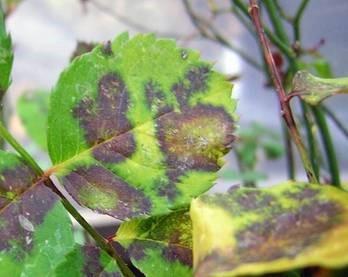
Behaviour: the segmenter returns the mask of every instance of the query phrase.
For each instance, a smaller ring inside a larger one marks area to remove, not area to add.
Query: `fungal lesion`
[[[129,93],[125,84],[121,77],[116,72],[109,72],[101,77],[98,84],[98,93],[95,100],[90,97],[84,97],[73,110],[73,116],[80,121],[80,124],[84,131],[87,143],[91,146],[98,144],[112,137],[125,132],[132,127],[126,115],[130,104]]]
[[[177,100],[181,108],[187,107],[188,105],[189,99],[193,94],[204,91],[208,89],[208,82],[211,71],[210,67],[204,65],[198,66],[190,68],[187,72],[182,80],[174,84],[171,89]]]
[[[162,115],[173,111],[173,105],[169,103],[168,99],[166,97],[165,93],[160,87],[160,86],[153,81],[150,81],[146,83],[145,87],[145,91],[147,102],[149,108],[155,115],[155,117],[158,117]]]

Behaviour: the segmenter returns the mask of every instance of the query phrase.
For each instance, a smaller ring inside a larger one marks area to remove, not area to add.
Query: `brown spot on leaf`
[[[36,177],[33,171],[28,167],[24,165],[19,165],[21,166],[13,167],[10,169],[6,169],[1,172],[0,185],[0,209],[10,202],[13,198],[25,191],[27,188],[31,186]]]
[[[191,267],[192,267],[193,262],[193,258],[192,251],[191,249],[174,245],[169,245],[163,249],[163,255],[167,260],[171,262],[175,262],[178,261],[184,265]]]
[[[73,109],[73,114],[80,122],[85,132],[85,136],[87,141],[90,146],[100,143],[112,137],[123,133],[132,128],[126,116],[129,103],[129,98],[127,88],[119,75],[115,73],[108,73],[101,78],[98,85],[98,93],[96,101],[89,97],[83,98],[79,104]]]
[[[185,79],[173,85],[172,90],[176,96],[177,100],[181,107],[182,108],[188,105],[188,99],[193,93],[206,90],[207,86],[207,81],[210,72],[210,68],[206,66],[199,67],[194,67],[189,70],[186,74]]]
[[[110,163],[116,163],[121,161],[131,156],[134,151],[136,150],[136,146],[134,138],[132,132],[127,132],[123,134],[113,138],[108,141],[101,144],[97,146],[93,149],[93,155],[95,159],[101,162]]]
[[[63,182],[66,188],[78,203],[100,212],[108,214],[116,218],[121,219],[144,215],[150,211],[151,207],[151,202],[141,191],[131,186],[116,176],[110,171],[100,166],[91,166],[89,167],[80,167],[63,177]]]
[[[113,54],[111,41],[110,40],[106,42],[103,46],[102,51],[104,54],[104,55],[108,56],[112,56]]]
[[[163,91],[153,82],[150,82],[146,84],[145,88],[146,96],[150,110],[155,112],[156,117],[160,116],[173,110],[173,107],[169,106],[167,103],[165,95]]]
[[[15,200],[1,210],[0,219],[0,251],[10,249],[13,256],[19,259],[23,258],[26,252],[32,249],[33,245],[33,237],[36,227],[42,223],[46,215],[58,200],[57,196],[41,182],[38,184],[27,190],[21,195],[20,199]]]
[[[266,219],[261,222],[252,223],[237,233],[236,237],[237,247],[226,252],[213,253],[200,262],[199,272],[203,272],[203,270],[214,270],[214,272],[226,270],[232,270],[241,264],[262,262],[266,262],[281,258],[293,258],[309,246],[321,239],[323,234],[334,227],[338,223],[335,216],[340,213],[340,208],[334,202],[324,202],[315,199],[311,203],[304,205],[297,210],[283,210],[276,214],[272,214]],[[216,268],[209,266],[214,264]]]
[[[305,189],[297,191],[298,192],[290,192],[288,191],[285,193],[286,197],[292,198],[292,199],[300,201],[313,198],[314,197],[319,193],[319,190],[317,190],[313,188],[305,188]]]
[[[162,150],[165,154],[168,167],[170,169],[169,174],[170,179],[175,179],[180,175],[187,170],[193,169],[211,171],[217,171],[220,167],[218,161],[229,149],[234,139],[232,132],[234,128],[232,118],[221,108],[204,105],[200,105],[189,109],[185,109],[180,113],[173,112],[165,115],[157,119],[157,135]]]
[[[111,277],[121,277],[121,274],[118,272],[107,272],[105,269],[106,265],[102,264],[100,256],[101,256],[101,251],[100,249],[96,247],[91,245],[86,245],[88,246],[82,246],[82,250],[85,258],[84,261],[84,276],[92,277],[96,276]]]

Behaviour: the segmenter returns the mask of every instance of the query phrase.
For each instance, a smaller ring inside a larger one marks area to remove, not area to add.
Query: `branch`
[[[140,23],[132,21],[126,16],[117,13],[112,10],[108,7],[101,4],[97,1],[93,0],[89,0],[87,1],[100,11],[108,15],[114,19],[140,32],[147,33],[155,32],[154,31]],[[175,33],[160,32],[156,32],[156,34],[162,37],[169,37],[174,38],[180,40],[183,36],[183,35]]]
[[[48,187],[54,192],[61,198],[62,203],[66,209],[76,220],[95,240],[98,246],[105,251],[115,259],[120,268],[122,272],[125,276],[130,277],[134,276],[134,275],[123,260],[121,256],[117,254],[114,248],[92,227],[80,214],[76,209],[66,198],[58,189],[49,177],[49,174],[43,172],[43,171],[35,161],[7,130],[0,121],[0,136],[4,138],[20,155],[27,163],[32,169],[38,177],[42,179],[47,187]]]
[[[276,36],[266,27],[263,27],[264,31],[274,46],[276,46],[288,59],[292,59],[296,57],[296,54],[291,47],[290,47],[284,43]],[[248,10],[248,7],[240,0],[230,0],[233,4],[241,10],[246,16],[250,17]]]
[[[308,157],[306,149],[303,143],[295,122],[291,109],[287,100],[287,96],[282,84],[280,76],[278,70],[276,66],[271,52],[270,45],[266,37],[261,21],[259,13],[259,9],[258,0],[250,0],[250,7],[249,11],[258,35],[260,41],[263,49],[265,59],[267,63],[271,77],[277,92],[278,97],[280,104],[281,113],[286,123],[289,130],[291,136],[293,140],[296,145],[300,155],[309,181],[313,183],[319,183],[316,177],[311,163]]]
[[[302,0],[302,1],[296,14],[294,18],[294,24],[293,22],[294,29],[294,33],[295,43],[300,41],[300,22],[302,18],[302,16],[309,2],[309,0]]]
[[[224,38],[224,37],[211,23],[211,22],[195,14],[188,0],[183,0],[184,6],[190,18],[192,23],[203,37],[212,41],[216,43],[219,43],[226,47],[232,51],[238,54],[242,59],[255,68],[259,70],[263,70],[262,66],[245,52],[241,49],[234,45]],[[208,33],[206,27],[209,31]]]
[[[322,104],[322,109],[332,121],[336,126],[343,134],[348,140],[348,130],[337,117],[327,106],[323,105]]]

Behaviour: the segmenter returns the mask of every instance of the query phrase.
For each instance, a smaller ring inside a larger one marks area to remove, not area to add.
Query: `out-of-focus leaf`
[[[325,99],[331,96],[338,94],[348,94],[348,78],[333,78],[335,79],[321,78],[317,77],[311,74],[306,71],[298,71],[293,80],[293,91],[301,93],[301,98],[306,102],[312,105],[317,105]]]
[[[280,139],[278,135],[272,130],[263,126],[259,123],[253,122],[250,126],[240,129],[237,135],[239,139],[236,144],[235,149],[240,165],[243,170],[253,171],[257,163],[258,154],[258,150],[263,149],[268,159],[278,159],[283,155],[284,151],[283,145],[280,143]]]
[[[94,273],[96,269],[103,269],[108,272],[115,270],[115,265],[110,264],[111,258],[107,259],[106,254],[97,255],[99,249],[86,251],[75,243],[70,219],[57,195],[45,186],[44,182],[37,179],[33,171],[22,162],[20,158],[13,154],[0,151],[0,276],[55,276],[64,269],[73,269],[76,274],[63,276],[83,276]],[[91,260],[95,266],[91,267]]]
[[[44,150],[47,150],[47,140],[46,135],[48,110],[49,94],[45,91],[36,91],[34,92],[26,93],[20,97],[17,103],[17,110],[24,127],[25,127],[27,133],[32,139],[35,142]]]
[[[10,76],[12,68],[13,58],[12,44],[10,35],[7,33],[5,23],[4,15],[0,4],[0,100],[6,91],[10,84],[11,79]]]
[[[280,272],[302,267],[315,266],[321,266],[329,268],[339,268],[348,264],[348,240],[344,239],[348,236],[348,193],[331,186],[288,182],[288,183],[265,189],[239,188],[232,188],[227,194],[205,195],[193,200],[190,211],[193,225],[193,241],[194,267],[196,276],[234,276],[257,275],[275,272]]]
[[[134,265],[148,277],[155,277],[178,276],[183,277],[188,276],[192,276],[192,227],[190,217],[188,212],[178,211],[165,216],[159,216],[146,219],[136,219],[123,223],[120,227],[114,240],[120,243],[125,247]]]
[[[233,138],[235,101],[231,99],[231,86],[224,77],[211,69],[211,64],[201,61],[197,52],[178,48],[173,40],[157,39],[152,35],[139,35],[129,40],[127,34],[122,34],[109,44],[98,46],[91,52],[83,55],[75,60],[62,74],[51,96],[48,126],[48,142],[49,154],[55,166],[52,170],[61,182],[78,203],[101,213],[105,213],[120,219],[129,218],[146,214],[150,215],[163,214],[189,204],[192,197],[199,195],[211,187],[216,177],[216,173],[223,163],[223,156],[229,151]]]
[[[223,179],[230,181],[238,181],[236,180],[247,182],[255,182],[265,180],[267,179],[267,175],[265,173],[254,170],[252,171],[253,170],[242,172],[241,172],[230,170],[226,170],[221,173],[220,172],[220,177]]]
[[[311,64],[315,71],[318,76],[322,78],[332,78],[333,76],[332,70],[330,64],[326,59],[322,58],[317,58],[319,59],[315,59],[312,64]]]
[[[264,142],[263,142],[262,146],[265,153],[268,159],[272,160],[280,158],[284,153],[284,149],[283,145],[280,144],[279,141],[275,141],[269,140]]]

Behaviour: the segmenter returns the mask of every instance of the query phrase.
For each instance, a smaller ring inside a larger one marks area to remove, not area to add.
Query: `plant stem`
[[[301,38],[300,33],[300,22],[302,18],[302,16],[309,2],[309,0],[302,0],[302,1],[294,18],[294,24],[293,22],[294,30],[294,34],[295,42],[299,42]]]
[[[85,220],[75,208],[58,189],[49,177],[45,175],[43,171],[35,161],[30,155],[16,140],[6,129],[0,121],[0,136],[8,142],[20,155],[23,159],[32,169],[38,177],[42,178],[46,186],[56,193],[61,199],[62,203],[66,209],[76,220],[95,240],[98,246],[100,247],[115,259],[121,270],[125,276],[135,276],[130,270],[122,259],[120,255],[118,255],[113,247]]]
[[[277,11],[277,7],[275,4],[274,0],[264,0],[263,2],[268,12],[268,14],[274,28],[275,33],[282,41],[284,43],[289,45],[290,44],[288,38],[281,20],[279,20],[280,13],[279,15]]]
[[[313,122],[311,122],[308,107],[305,103],[301,101],[302,114],[306,131],[307,137],[307,141],[309,152],[310,159],[316,176],[319,180],[320,173],[320,169],[318,159],[317,147],[315,138],[313,134],[313,130],[312,125],[313,127]]]
[[[336,126],[343,134],[348,140],[348,130],[337,117],[327,106],[323,105],[321,105],[322,109],[332,121]]]
[[[291,24],[293,20],[293,18],[285,12],[285,11],[279,3],[278,0],[274,0],[274,4],[277,10],[278,11],[280,16],[286,21]]]
[[[115,259],[118,265],[124,276],[129,277],[133,277],[134,275],[127,265],[121,257],[107,240],[102,236],[87,222],[70,202],[66,198],[57,188],[54,184],[51,179],[45,180],[45,184],[57,194],[61,199],[62,203],[66,209],[74,218],[87,232],[96,242],[98,246],[106,252]]]
[[[28,152],[19,144],[16,140],[7,130],[4,126],[2,122],[0,122],[0,136],[10,144],[30,166],[33,169],[37,176],[39,176],[43,175],[43,171],[38,165]]]
[[[223,37],[217,29],[213,26],[211,22],[210,22],[204,18],[202,18],[195,14],[188,0],[183,0],[183,3],[192,23],[197,29],[201,35],[201,36],[205,38],[221,44],[237,54],[246,62],[250,65],[257,69],[262,71],[263,69],[262,65],[261,65],[241,49],[231,43]],[[203,28],[202,24],[210,30],[210,34]]]
[[[282,115],[286,123],[292,138],[297,147],[309,181],[315,183],[319,183],[316,177],[311,163],[308,157],[306,149],[303,143],[295,122],[291,109],[287,100],[287,96],[283,87],[278,70],[275,64],[271,51],[270,46],[265,34],[261,21],[259,13],[259,9],[258,0],[250,0],[250,13],[255,27],[264,52],[264,56],[266,61],[269,68],[270,74],[277,92],[278,98],[280,103],[280,107]]]
[[[264,32],[265,32],[269,39],[272,43],[274,45],[289,59],[297,57],[296,56],[296,55],[292,48],[285,44],[266,27],[263,27]],[[246,16],[250,17],[248,10],[248,7],[240,0],[231,0],[233,4],[235,4]]]
[[[331,177],[331,180],[332,184],[338,187],[340,186],[340,177],[338,164],[333,144],[331,136],[328,127],[325,117],[322,112],[320,107],[318,106],[313,106],[312,109],[313,114],[317,123],[318,127],[320,130],[323,143],[326,154]]]
[[[287,167],[288,178],[291,180],[295,180],[295,165],[293,152],[292,141],[291,141],[289,132],[287,128],[283,122],[282,126],[284,142],[286,151]]]

